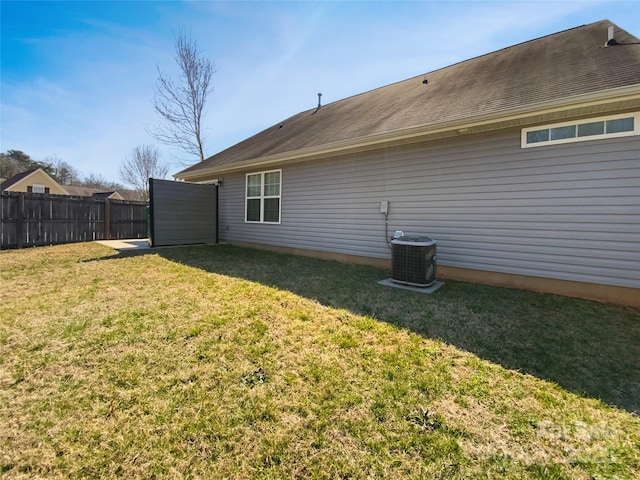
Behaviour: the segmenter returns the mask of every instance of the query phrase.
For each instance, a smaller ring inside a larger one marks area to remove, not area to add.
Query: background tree
[[[149,189],[148,178],[154,178],[162,179],[165,178],[170,167],[159,160],[159,153],[156,148],[149,146],[137,146],[132,150],[132,154],[121,163],[119,170],[120,179],[127,184],[132,186],[137,193],[146,201],[149,199]]]
[[[9,178],[26,171],[41,168],[55,179],[59,183],[63,185],[74,185],[100,189],[106,191],[111,191],[122,190],[125,188],[119,183],[106,180],[102,175],[92,173],[82,179],[78,170],[67,162],[54,155],[47,156],[44,161],[38,161],[34,160],[27,154],[19,150],[9,150],[4,153],[0,153],[0,178]]]
[[[54,155],[52,155],[45,158],[46,163],[52,166],[54,178],[62,185],[72,185],[80,183],[80,175],[77,169],[76,169],[67,162]]]
[[[102,175],[98,174],[91,173],[81,181],[78,182],[78,185],[90,188],[94,188],[101,189],[106,191],[111,190],[119,190],[123,188],[122,185],[116,182],[112,182],[105,179]]]
[[[9,155],[8,154],[9,152],[5,153],[0,153],[0,178],[9,178],[28,169],[21,170],[21,167],[18,161]]]
[[[34,160],[24,152],[17,150],[7,150],[7,152],[0,154],[0,177],[5,178],[9,178],[20,173],[37,168],[41,168],[50,175],[53,175],[53,167],[47,163]]]
[[[158,68],[158,79],[156,83],[156,91],[154,99],[154,107],[162,122],[149,132],[153,135],[156,140],[167,145],[175,146],[190,154],[196,155],[201,162],[205,159],[204,150],[204,137],[202,131],[202,121],[206,102],[209,95],[213,90],[211,83],[211,78],[215,72],[215,63],[211,60],[203,57],[196,41],[182,31],[175,38],[175,53],[174,58],[180,70],[179,80],[174,81]]]

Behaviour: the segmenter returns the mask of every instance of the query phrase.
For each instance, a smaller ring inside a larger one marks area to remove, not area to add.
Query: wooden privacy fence
[[[146,203],[129,201],[83,197],[15,192],[1,192],[0,197],[0,249],[100,240],[134,238],[147,238]]]

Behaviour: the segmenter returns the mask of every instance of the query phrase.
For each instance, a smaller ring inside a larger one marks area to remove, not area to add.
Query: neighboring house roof
[[[22,182],[28,180],[32,176],[50,182],[48,188],[52,187],[62,192],[67,190],[61,185],[45,171],[41,168],[35,168],[18,174],[3,181],[0,185],[0,191],[8,190]]]
[[[9,188],[13,185],[17,183],[21,180],[27,177],[39,169],[32,169],[27,171],[17,174],[7,179],[0,184],[0,191],[3,191]]]
[[[451,136],[465,132],[470,128],[480,131],[523,124],[523,115],[529,115],[528,121],[535,122],[534,113],[557,111],[572,105],[584,105],[583,109],[572,111],[573,115],[593,114],[613,107],[595,106],[616,97],[615,108],[637,108],[640,104],[640,40],[615,26],[615,45],[607,46],[607,29],[613,24],[606,19],[598,22],[529,41],[335,102],[297,114],[211,157],[176,174],[177,179],[198,180],[210,175],[273,162],[313,157],[320,154],[337,153],[367,146],[403,141]]]
[[[131,201],[144,201],[144,200],[140,194],[134,190],[128,189],[120,189],[116,191],[121,195],[124,200]]]
[[[8,179],[3,179],[0,182],[0,191],[8,190],[15,185],[26,179],[38,171],[42,174],[51,182],[51,186],[55,185],[58,190],[56,193],[74,196],[101,198],[107,198],[121,200],[141,201],[140,195],[135,191],[127,189],[123,189],[106,191],[103,189],[72,185],[61,185],[57,182],[41,168],[29,170],[16,175]]]
[[[101,189],[97,189],[89,187],[80,186],[74,185],[67,185],[66,188],[70,195],[75,196],[92,197],[94,193],[104,191]]]
[[[123,199],[126,197],[118,190],[117,192],[116,190],[106,191],[103,189],[90,187],[70,185],[65,187],[69,193],[69,195],[78,196],[100,198]]]
[[[106,199],[108,198],[113,199],[117,199],[121,200],[124,198],[116,191],[109,191],[105,192],[97,192],[92,195],[93,198],[102,198]]]

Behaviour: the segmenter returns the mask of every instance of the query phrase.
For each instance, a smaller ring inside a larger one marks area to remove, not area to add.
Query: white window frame
[[[33,184],[32,187],[32,193],[38,193],[42,194],[46,193],[46,189],[45,185],[41,184]]]
[[[247,173],[245,179],[245,206],[244,215],[245,223],[252,223],[277,224],[281,224],[282,192],[282,186],[283,180],[282,169],[272,170]],[[266,221],[264,219],[264,213],[265,199],[278,199],[278,222]],[[279,173],[279,195],[265,195],[265,176],[270,173]],[[248,202],[251,198],[252,200],[259,199],[260,201],[260,220],[248,220],[247,217]],[[248,197],[248,188],[249,176],[260,175],[260,196],[256,196]]]
[[[636,135],[640,135],[640,112],[621,114],[617,115],[588,118],[576,121],[535,126],[522,129],[521,136],[521,148],[528,148],[559,144],[571,143],[595,140],[606,138],[616,138]],[[576,133],[578,125],[621,119],[626,118],[634,118],[634,127],[632,131],[599,134],[586,136],[549,140],[531,143],[527,143],[527,133],[534,131],[571,126],[576,126]]]

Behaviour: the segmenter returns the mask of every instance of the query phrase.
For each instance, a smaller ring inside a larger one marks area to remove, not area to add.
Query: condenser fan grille
[[[392,279],[394,282],[423,287],[429,286],[435,282],[436,278],[436,242],[427,237],[421,236],[404,236],[392,241]]]

